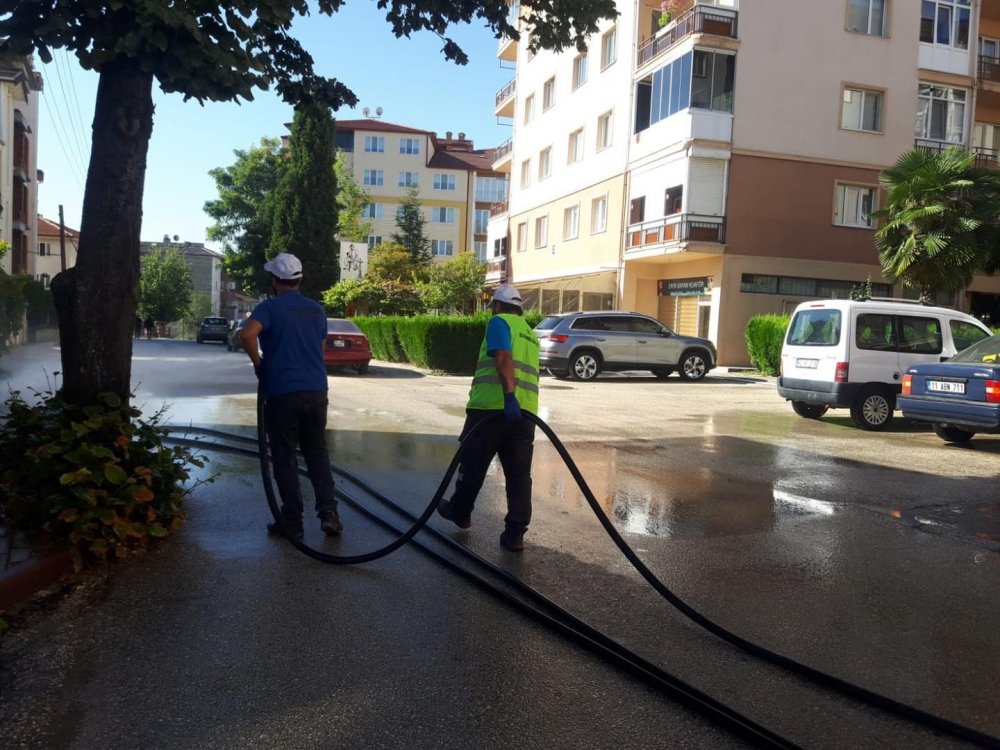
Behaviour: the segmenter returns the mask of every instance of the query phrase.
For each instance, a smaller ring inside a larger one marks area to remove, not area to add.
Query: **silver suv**
[[[540,342],[540,366],[559,378],[572,377],[578,380],[593,380],[601,371],[650,370],[659,378],[667,378],[675,369],[684,380],[701,380],[716,364],[716,349],[712,342],[706,339],[675,334],[655,319],[638,313],[605,311],[565,313],[547,316],[534,328]]]

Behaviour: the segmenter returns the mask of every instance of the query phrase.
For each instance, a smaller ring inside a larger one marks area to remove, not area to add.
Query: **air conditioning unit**
[[[234,282],[228,282],[227,285],[227,290],[233,292],[231,291],[236,291],[236,283]]]

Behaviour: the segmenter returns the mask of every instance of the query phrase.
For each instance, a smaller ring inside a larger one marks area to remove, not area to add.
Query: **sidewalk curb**
[[[51,586],[73,570],[73,565],[69,552],[61,551],[35,558],[28,562],[17,565],[0,574],[0,612],[6,611],[22,603],[35,594]]]

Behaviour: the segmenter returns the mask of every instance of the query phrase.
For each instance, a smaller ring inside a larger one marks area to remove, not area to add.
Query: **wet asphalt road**
[[[720,747],[733,740],[496,603],[409,548],[365,568],[333,571],[259,534],[267,515],[253,461],[216,455],[210,468],[223,478],[195,494],[189,524],[174,541],[116,574],[95,607],[81,593],[5,640],[0,692],[0,747],[98,747]],[[946,447],[926,428],[901,422],[882,435],[857,431],[844,411],[814,422],[796,417],[767,380],[715,374],[702,383],[662,382],[638,373],[584,384],[542,379],[542,415],[566,442],[601,503],[650,567],[683,598],[730,629],[781,653],[940,715],[1000,736],[1000,715],[994,685],[1000,666],[996,595],[1000,581],[999,437],[976,437],[971,448]],[[502,477],[494,471],[481,497],[473,529],[452,534],[645,657],[806,747],[957,747],[758,663],[682,618],[643,583],[604,535],[552,449],[540,439],[535,458],[535,518],[522,557],[501,553],[496,544],[503,512]],[[469,379],[428,376],[408,368],[380,365],[368,376],[343,374],[330,377],[333,458],[413,510],[425,505],[454,451]],[[211,345],[145,340],[135,346],[134,383],[147,411],[169,402],[171,421],[247,432],[254,419],[253,376],[245,357]],[[42,367],[58,370],[57,352],[33,345],[0,360],[1,376],[13,387],[44,384]],[[343,553],[362,552],[387,538],[348,509]],[[31,713],[44,718],[43,744],[28,743]]]

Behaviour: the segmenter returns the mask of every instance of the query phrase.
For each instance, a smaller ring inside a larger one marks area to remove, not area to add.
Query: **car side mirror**
[[[659,335],[663,337],[669,337],[673,334],[672,333],[669,329],[660,329]]]

